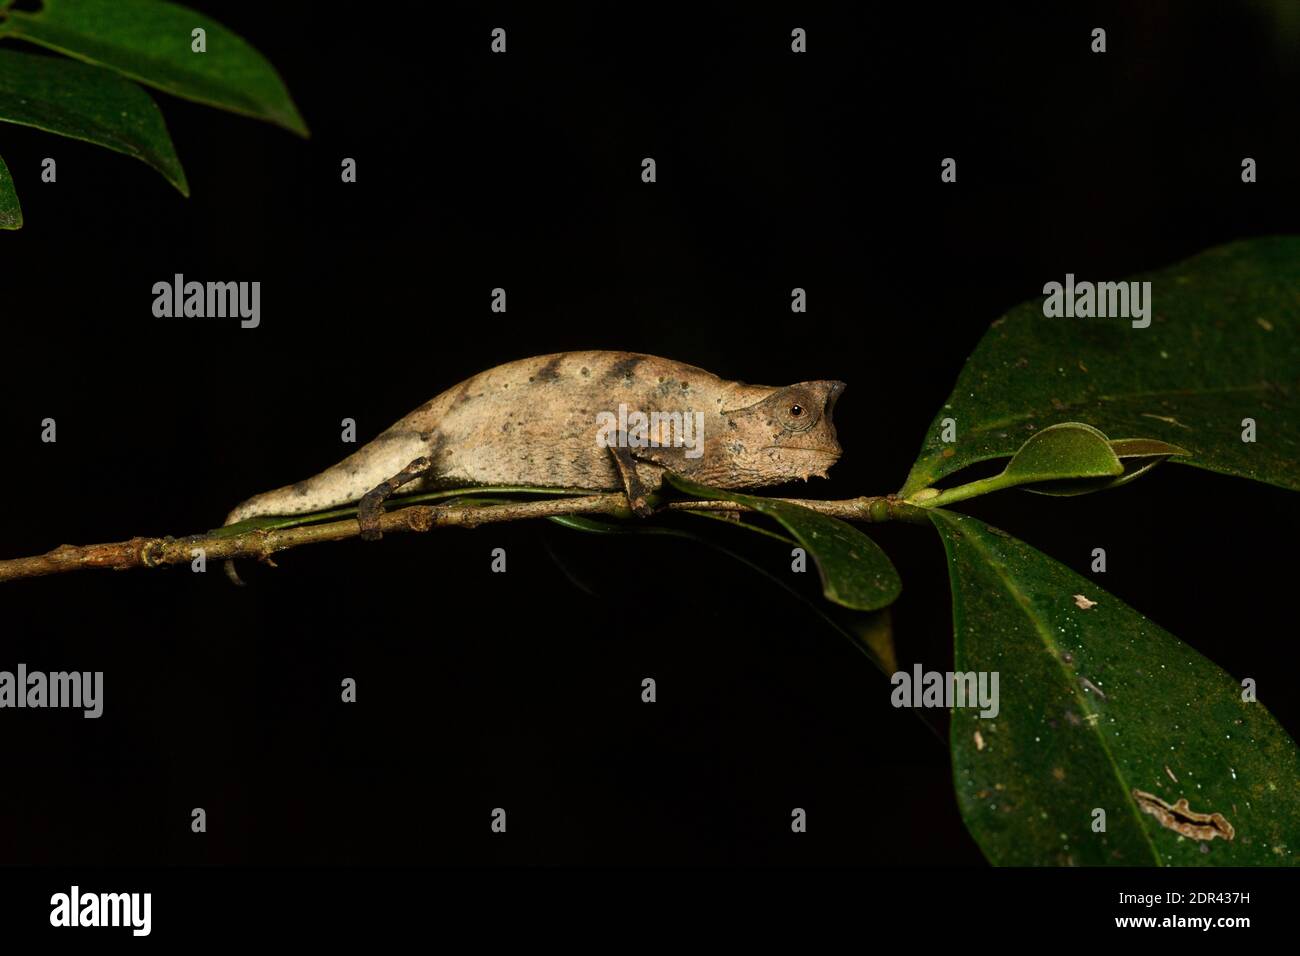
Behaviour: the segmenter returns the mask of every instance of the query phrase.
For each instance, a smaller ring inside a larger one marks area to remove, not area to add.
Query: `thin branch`
[[[270,556],[295,547],[358,537],[361,529],[355,517],[324,523],[277,529],[255,529],[236,534],[212,532],[184,537],[134,537],[125,541],[81,546],[63,545],[42,555],[0,561],[0,582],[96,568],[120,570],[192,563],[201,551],[205,561],[251,558],[273,564]],[[380,516],[379,529],[384,533],[425,532],[437,527],[475,527],[483,524],[566,515],[607,515],[630,520],[631,514],[626,497],[621,492],[585,496],[473,506],[451,504],[407,506]],[[925,520],[921,510],[889,495],[828,501],[797,499],[778,499],[830,516],[858,522],[909,521]],[[753,509],[732,501],[690,500],[661,504],[659,511],[747,512]]]

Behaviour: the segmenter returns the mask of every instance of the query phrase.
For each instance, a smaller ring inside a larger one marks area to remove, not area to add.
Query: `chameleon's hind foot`
[[[432,463],[428,457],[422,456],[414,460],[396,475],[386,480],[364,495],[359,503],[357,518],[360,528],[360,537],[367,541],[376,541],[382,539],[382,532],[379,527],[380,519],[384,511],[384,501],[397,490],[429,469]]]
[[[382,539],[382,533],[379,529],[379,521],[383,511],[383,502],[386,495],[378,494],[378,488],[366,494],[360,501],[358,512],[358,520],[360,527],[360,539],[367,541],[375,541]]]

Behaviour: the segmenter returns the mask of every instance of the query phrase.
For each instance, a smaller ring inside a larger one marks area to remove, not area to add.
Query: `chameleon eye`
[[[813,427],[819,419],[817,408],[807,393],[800,389],[791,389],[790,393],[781,397],[775,409],[777,418],[784,429],[790,432],[803,432]]]

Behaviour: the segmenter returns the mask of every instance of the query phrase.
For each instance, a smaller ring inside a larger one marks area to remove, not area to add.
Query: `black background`
[[[1066,272],[1110,279],[1160,267],[1232,238],[1300,231],[1295,125],[1300,3],[1199,4],[1163,2],[938,9],[925,5],[602,11],[432,4],[195,4],[248,38],[278,66],[313,132],[309,138],[158,94],[194,195],[186,201],[141,162],[29,129],[0,125],[0,146],[25,206],[25,229],[0,236],[2,556],[38,553],[57,545],[204,530],[249,494],[308,476],[344,456],[339,420],[355,417],[364,441],[427,399],[484,368],[527,355],[591,347],[653,352],[756,383],[838,378],[850,383],[835,416],[846,455],[812,493],[835,497],[897,490],[960,366],[992,319]],[[536,523],[296,549],[236,591],[217,570],[92,573],[11,583],[0,592],[1,668],[104,670],[105,716],[10,710],[1,719],[0,860],[14,862],[838,863],[984,865],[954,806],[946,746],[911,712],[890,708],[888,681],[794,600],[716,554],[678,541],[600,540]],[[1091,548],[1107,548],[1105,587],[1239,677],[1257,677],[1262,699],[1294,737],[1300,730],[1292,608],[1297,507],[1286,491],[1169,465],[1118,493],[1065,500],[1005,493],[966,507],[1087,575]],[[951,664],[950,607],[941,548],[926,528],[871,529],[896,562],[906,589],[894,612],[900,666]],[[153,318],[151,285],[179,272],[200,280],[261,280],[262,326]],[[809,833],[789,833],[792,806],[809,810]],[[792,287],[808,289],[809,314],[790,315]],[[508,54],[489,54],[492,27],[508,29]],[[508,836],[489,833],[489,811],[508,810]],[[791,27],[808,29],[809,53],[789,52]],[[1107,28],[1109,53],[1088,52],[1092,27]],[[939,183],[942,157],[958,158],[958,183]],[[1259,183],[1240,183],[1242,156],[1259,161]],[[341,158],[357,158],[359,183],[340,183]],[[488,311],[494,286],[508,289],[509,313]],[[657,678],[659,703],[640,703],[642,677]],[[339,703],[342,678],[358,680],[359,703]],[[492,548],[507,548],[509,572],[489,573]],[[43,157],[57,158],[58,184],[39,182]],[[190,833],[191,808],[207,809],[208,833]],[[44,417],[58,420],[58,444],[39,442]],[[657,159],[658,183],[640,182],[642,157]]]

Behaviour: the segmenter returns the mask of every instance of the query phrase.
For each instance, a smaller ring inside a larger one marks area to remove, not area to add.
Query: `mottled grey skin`
[[[844,384],[819,380],[778,388],[725,381],[701,369],[656,357],[625,352],[585,351],[541,356],[508,363],[478,374],[421,406],[344,460],[311,478],[249,498],[230,512],[226,525],[257,516],[308,513],[355,502],[423,456],[432,464],[423,476],[401,486],[404,493],[435,486],[524,485],[608,491],[626,489],[612,451],[598,442],[597,413],[617,413],[621,402],[631,411],[704,413],[703,455],[692,459],[683,447],[629,448],[637,476],[648,492],[660,486],[665,467],[704,484],[733,489],[762,487],[825,474],[841,453],[830,414]]]

